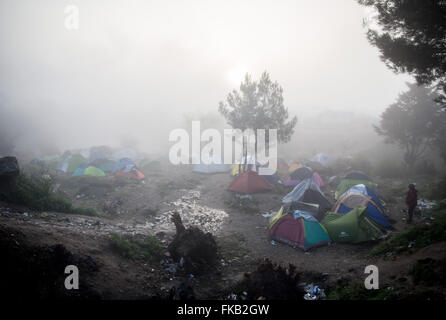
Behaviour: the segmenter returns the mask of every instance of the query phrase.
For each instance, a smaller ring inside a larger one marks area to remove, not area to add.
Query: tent
[[[230,171],[230,169],[229,165],[223,164],[213,164],[215,163],[207,164],[202,163],[198,164],[194,164],[192,171],[198,173],[205,173],[209,174],[220,173],[226,173]]]
[[[335,206],[333,211],[337,213],[344,214],[349,212],[355,208],[362,206],[367,208],[366,215],[370,218],[376,223],[384,227],[390,227],[391,225],[387,218],[383,207],[379,199],[373,191],[368,188],[363,184],[354,186],[347,191],[342,195],[340,197]]]
[[[116,163],[116,161],[111,160],[107,160],[103,159],[105,160],[98,162],[100,163],[98,163],[94,165],[105,172],[107,172],[112,173],[115,167]]]
[[[65,151],[60,158],[60,160],[58,164],[57,169],[63,172],[67,172],[69,164],[69,161],[72,155],[73,154],[69,151]]]
[[[135,161],[138,157],[138,154],[134,149],[130,148],[122,148],[112,153],[111,157],[116,160],[122,159],[124,158],[135,159]]]
[[[72,154],[71,151],[66,151],[62,156],[58,168],[60,171],[68,173],[72,173],[81,165],[86,162],[86,158],[85,158],[80,154],[78,153]]]
[[[357,243],[372,240],[376,240],[382,238],[386,233],[366,215],[367,207],[358,207],[345,214],[332,213],[328,213],[322,222],[330,237],[335,242]]]
[[[364,172],[360,171],[350,171],[345,177],[345,179],[356,180],[366,180],[372,182],[372,179],[365,174]]]
[[[106,176],[106,174],[102,170],[98,168],[93,166],[90,166],[86,168],[83,174],[85,175],[98,176]]]
[[[300,179],[292,179],[290,176],[285,183],[285,186],[293,186],[293,187],[299,184],[302,180]],[[317,172],[313,172],[313,178],[318,185],[320,187],[326,186],[325,185],[322,179],[318,173]]]
[[[301,165],[303,164],[298,163],[294,163],[290,165],[288,171],[290,173],[292,173],[298,169],[304,166]]]
[[[289,167],[287,163],[284,159],[280,158],[277,158],[277,170],[280,171],[287,172],[289,169]]]
[[[113,173],[116,173],[117,171],[124,170],[130,171],[133,167],[136,167],[135,163],[129,158],[122,158],[116,162],[112,170]]]
[[[114,176],[117,177],[125,177],[137,180],[143,180],[145,177],[143,173],[135,167],[128,171],[120,170],[116,172],[115,172]]]
[[[252,170],[248,170],[234,178],[234,179],[228,188],[228,190],[240,193],[252,194],[252,193],[264,191],[271,189],[271,185],[267,181]]]
[[[282,183],[279,176],[277,174],[274,174],[270,175],[262,175],[263,178],[271,184],[280,184]]]
[[[68,161],[68,164],[67,171],[65,172],[72,173],[80,166],[84,163],[85,163],[87,159],[85,158],[80,154],[73,154]]]
[[[311,168],[307,167],[301,167],[290,173],[290,178],[294,180],[303,180],[311,178],[313,175],[313,171]]]
[[[317,184],[314,179],[306,179],[301,182],[288,194],[283,198],[282,203],[289,203],[299,201],[307,203],[318,204],[321,212],[325,212],[331,208],[331,204],[325,197]]]
[[[326,154],[320,153],[318,154],[316,154],[312,159],[311,157],[311,161],[317,162],[323,165],[324,166],[328,166],[333,160],[333,158]]]
[[[110,158],[112,151],[112,150],[110,147],[106,146],[93,146],[95,147],[91,147],[89,151],[89,159],[90,161],[94,161],[100,159],[105,159]]]
[[[285,212],[283,206],[276,215],[270,219],[269,234],[271,238],[277,241],[288,244],[292,246],[299,247],[305,251],[311,248],[330,243],[330,238],[325,228],[319,222],[306,218],[301,215],[297,216]]]
[[[366,180],[359,180],[343,179],[339,184],[336,189],[335,194],[335,199],[338,200],[341,195],[354,186],[363,184],[364,185],[368,188],[374,192],[376,192],[377,186],[376,184],[370,181]]]

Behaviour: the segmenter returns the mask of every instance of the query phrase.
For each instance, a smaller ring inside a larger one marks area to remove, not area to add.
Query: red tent
[[[267,181],[252,170],[247,171],[238,175],[233,181],[227,189],[233,191],[240,193],[244,193],[249,194],[269,190],[271,189],[271,185]]]

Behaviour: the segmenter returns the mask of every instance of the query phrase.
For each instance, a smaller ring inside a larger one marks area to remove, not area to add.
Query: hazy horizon
[[[183,124],[185,118],[218,113],[218,105],[232,89],[237,88],[246,71],[256,80],[265,69],[283,87],[285,103],[291,116],[299,116],[298,126],[305,120],[327,112],[353,112],[375,118],[405,90],[405,82],[412,78],[394,74],[380,61],[377,49],[368,43],[362,23],[369,14],[355,1],[203,1],[96,1],[6,1],[0,3],[0,102],[2,125],[15,139],[18,146],[28,145],[35,149],[48,141],[61,148],[71,148],[101,144],[116,144],[125,139],[132,139],[145,148],[161,152],[167,144],[169,131]],[[67,15],[64,11],[68,4],[79,7],[79,30],[67,30],[64,24]]]

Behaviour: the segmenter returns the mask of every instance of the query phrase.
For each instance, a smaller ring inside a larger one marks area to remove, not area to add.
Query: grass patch
[[[221,257],[226,260],[230,260],[236,257],[240,258],[248,254],[249,250],[242,246],[241,242],[244,240],[242,235],[237,234],[233,234],[229,236],[220,237],[216,239]]]
[[[125,236],[117,234],[112,234],[110,240],[112,248],[120,255],[128,259],[152,261],[155,259],[160,257],[163,248],[161,244],[158,239],[154,236],[149,236],[142,238],[138,238],[129,236]]]
[[[401,232],[393,236],[389,239],[379,244],[370,251],[370,256],[383,256],[389,253],[401,253],[410,250],[409,245],[411,243],[413,248],[421,248],[437,242],[446,241],[446,209],[442,206],[431,210],[432,216],[436,219],[429,225],[424,224],[422,225],[418,225],[410,229]]]
[[[235,197],[232,193],[224,201],[225,205],[230,208],[238,210],[241,212],[246,213],[258,213],[260,210],[257,200],[253,199]]]
[[[25,206],[31,209],[41,211],[52,211],[88,215],[92,216],[97,214],[96,210],[91,208],[82,208],[74,207],[71,201],[62,193],[58,191],[54,192],[53,179],[48,175],[37,175],[35,174],[22,172],[13,180],[6,190],[0,192],[0,199],[3,201]]]
[[[391,300],[395,299],[395,290],[391,288],[384,288],[373,290],[369,290],[365,288],[364,284],[355,283],[353,284],[341,284],[337,286],[327,294],[327,300]]]

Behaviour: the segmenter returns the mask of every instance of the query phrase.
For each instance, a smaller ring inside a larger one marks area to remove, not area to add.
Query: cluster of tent
[[[126,177],[137,180],[141,180],[145,178],[144,173],[138,168],[143,167],[152,170],[160,170],[161,164],[157,161],[150,161],[145,157],[141,156],[134,150],[130,148],[126,148],[115,150],[105,146],[91,147],[90,149],[76,150],[70,150],[66,151],[59,157],[55,156],[50,159],[34,159],[32,163],[50,162],[54,164],[56,170],[74,176],[92,176],[103,177],[107,176]],[[138,162],[139,166],[135,163]]]
[[[282,200],[283,204],[279,211],[270,219],[269,234],[272,239],[306,250],[332,242],[343,243],[357,243],[379,239],[386,235],[388,229],[391,225],[385,213],[384,207],[376,193],[376,186],[368,176],[361,172],[356,171],[348,174],[339,184],[336,190],[336,203],[332,206],[321,190],[316,178],[307,172],[307,178],[303,180],[288,194]]]

